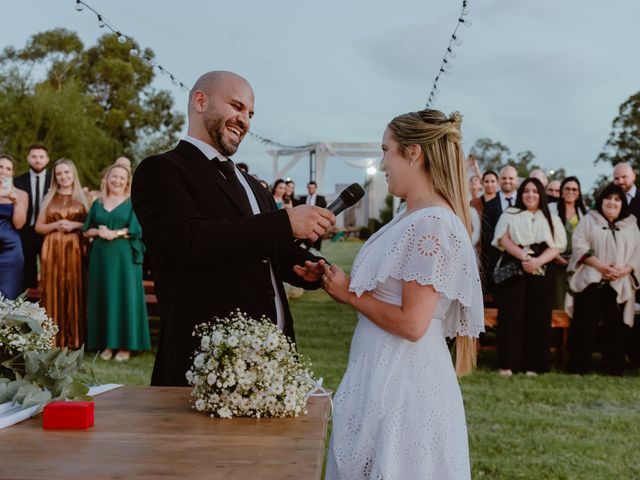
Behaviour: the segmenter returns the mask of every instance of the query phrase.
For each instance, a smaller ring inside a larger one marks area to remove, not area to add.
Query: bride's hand
[[[351,294],[348,289],[350,281],[349,277],[338,267],[334,264],[330,265],[324,265],[324,274],[322,277],[322,281],[323,287],[333,299],[340,303],[349,303],[349,298]]]

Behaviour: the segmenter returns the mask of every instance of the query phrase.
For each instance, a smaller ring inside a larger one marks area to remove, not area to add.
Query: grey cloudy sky
[[[189,85],[204,71],[216,69],[232,70],[245,76],[253,85],[256,93],[256,115],[251,129],[262,135],[287,144],[301,144],[313,141],[379,142],[386,124],[394,115],[423,107],[462,4],[452,0],[338,1],[284,0],[271,2],[248,0],[241,2],[142,0],[86,0],[120,30],[156,52],[158,61]],[[488,137],[506,144],[514,151],[532,150],[538,163],[547,169],[563,167],[589,187],[599,173],[608,173],[610,167],[592,164],[606,139],[620,103],[640,89],[640,28],[640,0],[538,0],[534,1],[469,0],[471,27],[461,29],[462,45],[457,48],[452,71],[441,80],[440,93],[433,106],[446,112],[458,110],[464,114],[463,133],[467,151],[479,137]],[[93,13],[75,11],[73,0],[0,0],[0,46],[23,47],[30,34],[60,26],[76,31],[88,46],[104,31],[98,28]],[[248,162],[257,175],[271,180],[271,160],[266,147],[254,140],[246,139],[235,159]],[[365,172],[332,158],[327,170],[326,185],[363,180]],[[172,90],[178,110],[185,111],[186,95],[160,76],[154,86]],[[300,183],[306,182],[308,166],[302,162],[291,174]]]

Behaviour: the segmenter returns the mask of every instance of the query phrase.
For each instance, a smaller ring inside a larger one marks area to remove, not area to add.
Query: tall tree
[[[595,162],[608,162],[614,165],[621,162],[627,162],[632,165],[636,171],[640,171],[640,92],[637,92],[626,100],[619,108],[619,112],[612,122],[612,129],[608,139],[604,146],[603,150],[599,155]]]
[[[172,111],[174,101],[168,91],[157,91],[151,86],[154,76],[153,68],[138,57],[130,55],[131,44],[120,44],[112,33],[102,36],[94,46],[86,49],[75,32],[64,29],[56,29],[33,35],[22,50],[7,46],[0,56],[0,107],[3,114],[0,118],[0,148],[24,159],[29,144],[37,141],[47,144],[53,158],[70,157],[77,164],[83,180],[95,186],[99,184],[99,172],[121,154],[136,159],[167,148],[175,142],[184,122],[184,115]],[[154,58],[153,51],[146,49],[143,56]],[[27,169],[23,163],[19,169]]]
[[[479,167],[482,172],[492,170],[498,172],[502,167],[506,165],[508,157],[511,152],[508,147],[499,142],[495,142],[488,138],[479,138],[472,147],[470,153],[475,157]]]
[[[501,168],[507,165],[511,165],[515,167],[519,176],[526,178],[532,170],[541,167],[532,163],[535,156],[530,150],[516,153],[515,157],[511,155],[511,150],[505,145],[498,141],[494,141],[488,138],[479,138],[471,148],[470,154],[475,157],[481,172],[492,170],[498,173]]]

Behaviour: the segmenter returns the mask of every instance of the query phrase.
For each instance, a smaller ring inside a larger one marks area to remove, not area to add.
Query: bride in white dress
[[[407,208],[368,240],[355,260],[350,278],[335,265],[325,267],[323,286],[336,301],[352,305],[358,312],[359,321],[353,336],[347,371],[335,396],[332,433],[326,468],[326,479],[410,480],[415,479],[470,479],[470,467],[464,407],[456,375],[464,375],[475,366],[475,339],[484,329],[482,292],[471,239],[465,163],[460,143],[460,115],[455,113],[448,117],[434,109],[397,116],[388,126],[383,136],[381,169],[385,172],[390,194],[406,199]],[[455,371],[445,337],[456,337],[456,366]]]

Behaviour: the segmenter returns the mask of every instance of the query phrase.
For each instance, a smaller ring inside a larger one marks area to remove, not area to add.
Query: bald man
[[[481,261],[483,273],[483,283],[485,290],[495,295],[495,290],[491,276],[494,267],[500,255],[500,251],[491,244],[493,240],[495,228],[499,218],[505,209],[511,206],[515,206],[519,180],[517,170],[512,166],[509,165],[502,168],[499,173],[499,178],[500,190],[494,198],[485,203],[482,219],[482,250]]]
[[[631,213],[635,215],[638,220],[638,224],[640,227],[640,195],[637,194],[637,188],[635,184],[636,174],[629,164],[624,162],[622,162],[615,165],[613,171],[613,183],[621,187],[627,197],[627,201],[631,209]]]
[[[335,221],[334,215],[326,209],[304,205],[289,209],[277,210],[272,196],[251,176],[236,168],[230,159],[249,130],[254,110],[254,91],[244,78],[230,72],[209,72],[199,78],[190,92],[188,108],[188,135],[171,151],[145,159],[136,170],[132,188],[133,206],[143,230],[143,239],[150,253],[161,318],[159,343],[151,385],[186,386],[185,372],[190,368],[190,357],[199,342],[191,335],[195,326],[216,316],[224,317],[237,308],[257,319],[265,315],[290,337],[294,338],[293,323],[282,282],[309,289],[319,288],[324,260],[313,256],[293,242],[296,238],[316,241]]]

